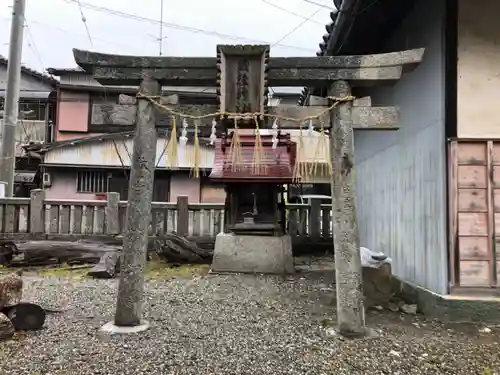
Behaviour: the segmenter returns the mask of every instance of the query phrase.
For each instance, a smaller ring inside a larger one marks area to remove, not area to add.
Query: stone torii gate
[[[140,321],[143,289],[143,269],[146,258],[147,238],[152,195],[156,144],[156,123],[159,111],[151,99],[161,100],[161,86],[193,86],[216,87],[220,106],[202,105],[194,107],[173,104],[168,107],[176,112],[200,115],[219,112],[217,127],[220,133],[232,127],[233,121],[226,113],[251,114],[259,113],[258,124],[261,129],[272,127],[265,116],[272,114],[295,119],[318,115],[314,122],[316,128],[324,124],[330,135],[332,170],[332,195],[337,302],[338,331],[344,335],[363,335],[365,330],[358,229],[355,206],[353,130],[398,130],[399,111],[394,107],[372,107],[370,98],[342,101],[329,113],[324,111],[333,99],[324,99],[322,105],[305,107],[293,106],[267,107],[268,88],[274,86],[327,87],[332,98],[350,98],[352,88],[394,83],[406,72],[416,67],[423,58],[424,49],[361,56],[269,57],[269,45],[218,45],[216,57],[157,57],[112,55],[74,49],[75,62],[103,85],[140,85],[140,95],[134,100],[127,99],[116,105],[95,104],[92,108],[91,124],[94,129],[111,126],[118,131],[136,128],[129,191],[129,201],[123,249],[123,257],[115,319],[108,327],[112,331],[128,330],[137,331],[147,328],[147,324]],[[306,126],[296,121],[285,121],[280,122],[280,130],[295,129]],[[246,121],[244,115],[237,125],[241,128],[255,128],[255,121]],[[212,124],[199,124],[199,130],[202,134],[211,128]],[[163,121],[162,126],[171,127],[168,122]]]

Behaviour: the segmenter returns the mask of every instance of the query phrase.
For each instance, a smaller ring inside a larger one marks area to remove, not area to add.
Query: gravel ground
[[[109,336],[98,333],[98,328],[112,318],[115,302],[117,281],[77,280],[53,277],[30,277],[25,281],[24,299],[55,307],[68,307],[66,312],[48,314],[44,329],[0,344],[0,375],[131,374],[197,374],[251,374],[256,375],[275,374],[370,374],[444,374],[463,375],[482,374],[485,367],[500,371],[499,345],[500,328],[490,327],[492,332],[482,333],[480,326],[464,325],[444,325],[419,317],[387,312],[370,312],[367,316],[368,325],[378,332],[379,337],[365,340],[345,341],[327,334],[335,316],[331,281],[317,276],[272,277],[239,275],[208,275],[167,281],[152,280],[145,283],[147,302],[144,313],[152,328],[138,335]]]

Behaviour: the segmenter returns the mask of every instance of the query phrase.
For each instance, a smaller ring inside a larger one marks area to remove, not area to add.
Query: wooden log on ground
[[[9,318],[4,314],[0,312],[0,341],[7,340],[9,339],[13,336],[15,332],[15,328],[13,324]]]
[[[47,258],[40,258],[36,259],[31,258],[29,261],[22,259],[15,259],[11,262],[10,267],[13,268],[34,267],[43,266],[56,266],[60,264],[60,262],[55,258],[45,259]],[[94,262],[98,262],[99,258]]]
[[[182,263],[210,263],[213,255],[213,250],[200,248],[196,243],[178,235],[173,233],[170,233],[163,236],[162,240],[156,240],[155,245],[156,253],[167,262]]]
[[[0,277],[0,311],[6,307],[14,306],[20,303],[22,296],[23,281],[21,276],[23,272],[19,271],[19,272],[9,274],[5,276]]]
[[[12,241],[0,241],[0,265],[10,265],[14,256],[18,253],[18,251],[15,245]]]
[[[101,258],[102,257],[98,256],[88,255],[90,256],[86,256],[79,258],[74,258],[70,259],[66,262],[68,266],[87,265],[97,264],[100,260]]]
[[[107,252],[102,255],[99,261],[86,275],[96,278],[106,279],[113,278],[119,272],[120,264],[120,254],[117,252]]]
[[[89,263],[93,263],[103,254],[107,252],[116,252],[122,249],[120,246],[113,246],[98,242],[76,241],[72,242],[66,241],[53,241],[48,240],[44,241],[35,241],[19,242],[15,244],[18,252],[24,256],[23,263],[30,265],[39,265],[57,258],[58,263],[68,262],[68,263],[83,259],[88,258]]]
[[[4,314],[9,318],[13,325],[16,331],[22,331],[37,330],[43,327],[45,322],[46,314],[45,310],[41,306],[31,303],[20,303],[16,305],[3,310]]]

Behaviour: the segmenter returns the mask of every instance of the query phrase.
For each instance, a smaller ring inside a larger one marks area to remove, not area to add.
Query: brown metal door
[[[120,200],[125,201],[129,200],[128,199],[128,189],[129,181],[125,174],[122,176],[112,176],[109,181],[109,191],[112,192],[118,192],[120,195]]]
[[[169,192],[170,182],[168,178],[158,178],[154,180],[153,201],[156,202],[167,202],[169,198]]]

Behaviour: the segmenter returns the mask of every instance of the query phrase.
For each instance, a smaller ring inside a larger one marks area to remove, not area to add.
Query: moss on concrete
[[[395,294],[407,303],[413,304],[417,304],[419,312],[423,313],[424,315],[444,321],[455,322],[467,322],[498,323],[500,320],[500,301],[486,299],[448,298],[445,296],[439,295],[419,286],[403,281],[393,276],[393,286]]]

